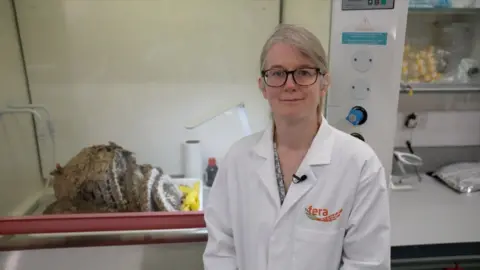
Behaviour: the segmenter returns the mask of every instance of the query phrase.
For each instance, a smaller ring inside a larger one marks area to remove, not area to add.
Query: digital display
[[[394,8],[395,0],[342,0],[342,10],[373,10],[392,9]],[[403,0],[406,1],[408,0]]]

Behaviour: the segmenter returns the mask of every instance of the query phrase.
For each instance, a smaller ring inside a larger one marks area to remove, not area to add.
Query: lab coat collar
[[[324,117],[322,115],[322,121],[320,127],[315,136],[308,152],[303,163],[312,166],[319,165],[323,165],[330,164],[333,146],[334,142],[332,134],[332,128]],[[258,156],[268,159],[273,158],[273,122],[268,129],[266,129],[261,138],[255,146],[254,150]]]
[[[255,153],[264,160],[263,164],[258,168],[257,172],[263,184],[268,192],[269,196],[278,207],[279,212],[275,224],[277,225],[280,220],[316,183],[321,184],[325,182],[318,183],[318,179],[314,172],[313,168],[318,165],[325,165],[330,164],[334,141],[334,137],[332,133],[333,129],[328,123],[322,116],[322,122],[304,159],[298,169],[297,174],[302,175],[306,175],[308,180],[301,183],[290,188],[283,205],[280,209],[280,202],[277,183],[274,179],[275,175],[275,170],[273,148],[273,123],[265,132],[254,148]]]

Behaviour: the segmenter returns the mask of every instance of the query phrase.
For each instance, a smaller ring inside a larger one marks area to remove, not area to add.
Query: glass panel
[[[415,91],[473,91],[480,90],[480,7],[474,0],[464,1],[419,1],[411,0],[406,33],[406,43],[404,49],[404,58],[402,71],[403,91],[411,87]]]
[[[17,111],[5,105],[28,104],[29,98],[25,81],[25,76],[23,68],[21,47],[19,45],[14,13],[11,8],[10,1],[0,1],[0,42],[1,46],[0,53],[0,185],[0,216],[23,214],[25,206],[31,204],[28,199],[37,197],[43,185],[41,173],[38,162],[37,147],[32,124],[32,114],[37,118],[41,116],[27,109]]]
[[[69,0],[0,1],[0,38],[7,47],[1,51],[0,110],[0,142],[1,164],[0,215],[13,217],[52,214],[40,219],[21,219],[27,223],[47,224],[51,230],[88,224],[99,230],[115,230],[93,222],[115,225],[119,230],[126,218],[134,218],[138,228],[148,230],[168,224],[190,228],[204,226],[201,213],[208,189],[203,179],[208,164],[211,178],[216,174],[215,168],[231,144],[251,131],[251,126],[263,127],[268,119],[268,106],[262,102],[257,83],[259,72],[259,56],[264,41],[278,23],[279,1],[231,1],[121,0],[99,1]],[[6,219],[10,230],[19,233],[29,233],[15,228],[21,225],[16,219]],[[163,215],[174,210],[193,215],[183,217]],[[3,106],[16,111],[6,115]],[[147,216],[126,214],[147,212]],[[249,116],[245,110],[250,105]]]

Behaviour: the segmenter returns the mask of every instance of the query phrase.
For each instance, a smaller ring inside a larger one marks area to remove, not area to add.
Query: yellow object
[[[431,82],[432,80],[432,76],[428,75],[430,74],[425,74],[424,77],[424,81],[427,82]]]
[[[437,61],[436,53],[437,49],[433,46],[430,45],[423,48],[416,48],[406,44],[404,47],[404,51],[402,67],[402,81],[412,83],[425,82],[429,83],[438,80],[441,76],[437,70]]]
[[[195,203],[196,199],[197,196],[198,198],[198,193],[195,191],[192,192],[187,194],[187,196],[185,198],[184,203],[187,205],[191,205]]]
[[[179,187],[182,192],[184,196],[184,198],[182,204],[182,211],[198,211],[200,208],[200,202],[199,198],[200,190],[200,181],[194,183],[193,187],[182,185]]]
[[[197,181],[194,185],[194,190],[198,192],[199,192],[200,184],[199,180],[198,183]]]
[[[184,195],[190,193],[193,189],[190,187],[184,185],[180,185],[179,188],[182,192]]]

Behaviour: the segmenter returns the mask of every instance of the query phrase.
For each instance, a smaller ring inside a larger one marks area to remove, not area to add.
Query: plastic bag
[[[480,83],[480,66],[479,62],[473,59],[465,58],[466,59],[462,59],[458,68],[457,74],[457,78],[459,82],[464,83]]]
[[[463,162],[461,163],[456,163],[445,166],[432,173],[431,175],[447,184],[451,188],[461,193],[470,193],[480,191],[480,162]]]

